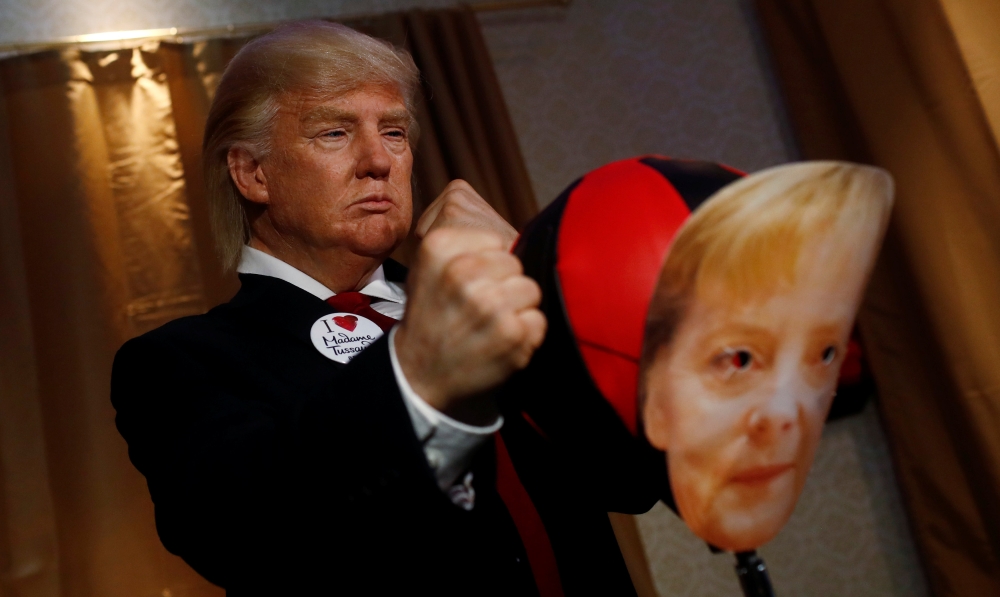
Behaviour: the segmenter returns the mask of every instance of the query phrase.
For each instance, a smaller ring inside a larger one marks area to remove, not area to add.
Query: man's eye
[[[346,136],[346,132],[342,130],[335,130],[325,133],[323,136],[330,138],[338,138]]]
[[[824,348],[821,354],[821,361],[824,365],[828,365],[833,362],[837,355],[836,347],[831,345]]]
[[[405,137],[404,131],[400,130],[394,130],[384,133],[388,136],[392,137],[396,139],[401,139]]]

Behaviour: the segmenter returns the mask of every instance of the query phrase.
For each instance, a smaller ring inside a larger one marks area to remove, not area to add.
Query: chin
[[[384,222],[367,222],[355,236],[352,243],[352,251],[357,254],[373,257],[387,257],[404,241],[409,231],[409,225],[404,222],[382,221]]]
[[[732,552],[742,552],[754,550],[774,539],[782,525],[763,524],[758,521],[746,520],[733,520],[737,515],[731,513],[726,516],[726,520],[720,521],[720,527],[708,530],[702,538],[715,547]]]
[[[711,498],[703,497],[700,504],[678,504],[683,515],[687,510],[692,516],[685,518],[694,533],[707,542],[721,549],[736,552],[753,550],[770,541],[775,537],[790,517],[795,505],[795,496],[789,490],[789,481],[767,484],[767,486],[751,488],[730,485]]]
[[[764,502],[751,506],[724,512],[719,515],[718,526],[715,531],[719,536],[717,546],[733,551],[746,551],[755,549],[772,540],[784,526],[790,517],[794,506],[794,500],[790,505],[783,500],[776,503],[772,501]]]

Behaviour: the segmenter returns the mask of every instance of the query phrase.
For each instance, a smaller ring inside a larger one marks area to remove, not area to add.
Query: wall
[[[534,9],[484,15],[481,20],[540,204],[548,202],[576,177],[608,161],[650,152],[715,160],[750,171],[796,158],[751,12],[740,0],[575,0],[568,9]],[[762,548],[779,595],[919,596],[927,594],[893,478],[892,467],[875,409],[870,406],[863,414],[828,426],[812,473],[791,523],[774,542]],[[319,16],[334,16],[453,4],[450,0],[388,0],[361,2],[306,0],[267,2],[243,0],[140,0],[122,6],[118,0],[0,0],[0,44],[104,31],[169,27],[203,27]],[[640,518],[640,527],[662,596],[739,595],[730,555],[712,555],[669,510],[659,507]]]
[[[751,34],[754,30],[738,0],[608,2],[600,0],[577,0],[567,9],[543,9],[487,14],[481,20],[540,201],[546,204],[573,180],[589,170],[610,161],[646,153],[715,160],[749,171],[792,160],[795,151],[783,132],[782,112]]]
[[[41,41],[67,36],[112,31],[180,27],[201,28],[319,17],[373,14],[418,6],[429,7],[454,5],[452,0],[209,0],[0,0],[0,44]]]

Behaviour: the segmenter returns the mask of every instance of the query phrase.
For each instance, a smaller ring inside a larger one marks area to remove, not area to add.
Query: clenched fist
[[[536,283],[524,275],[518,258],[508,254],[508,241],[493,232],[468,228],[441,227],[428,233],[421,244],[415,263],[409,274],[406,313],[395,335],[395,349],[403,372],[415,392],[433,407],[454,418],[472,424],[485,424],[496,418],[496,407],[485,393],[505,381],[515,370],[525,367],[544,337],[547,321],[538,309],[541,293]]]
[[[418,221],[413,233],[419,238],[424,238],[429,232],[446,227],[459,227],[490,231],[498,235],[504,243],[504,249],[508,251],[518,237],[517,231],[505,220],[464,180],[452,180],[443,191],[426,209]]]

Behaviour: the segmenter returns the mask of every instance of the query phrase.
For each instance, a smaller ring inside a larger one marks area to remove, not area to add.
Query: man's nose
[[[392,164],[391,156],[385,147],[381,136],[377,130],[371,131],[366,130],[359,133],[355,140],[356,162],[356,177],[382,179],[388,177]]]

